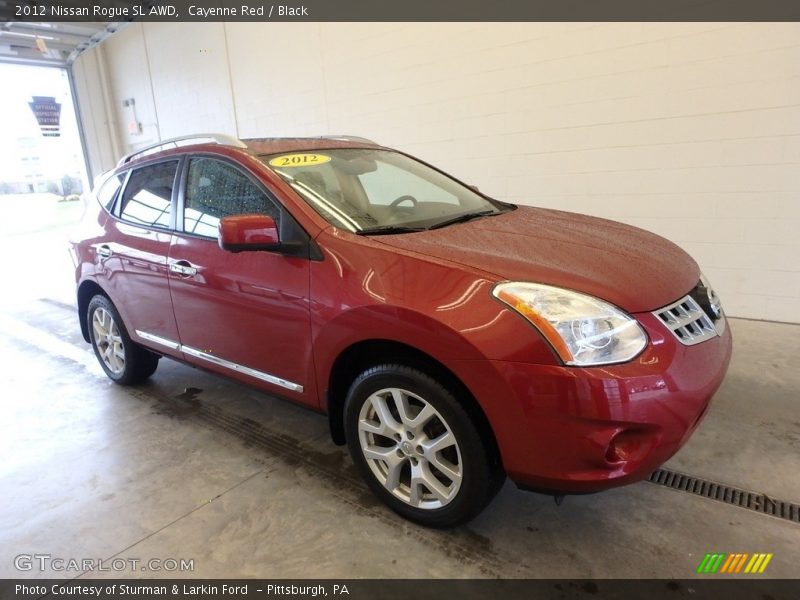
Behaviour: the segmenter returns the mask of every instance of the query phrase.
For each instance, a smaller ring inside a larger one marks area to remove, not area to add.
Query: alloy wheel
[[[121,374],[125,368],[125,353],[119,329],[111,313],[102,307],[97,307],[94,312],[92,319],[93,335],[100,359],[109,370],[115,375]]]
[[[456,497],[462,483],[463,467],[460,450],[455,436],[443,417],[433,406],[421,397],[409,391],[398,388],[385,388],[371,394],[362,405],[359,416],[358,427],[360,447],[370,469],[380,483],[395,496],[412,507],[431,510],[444,507]]]

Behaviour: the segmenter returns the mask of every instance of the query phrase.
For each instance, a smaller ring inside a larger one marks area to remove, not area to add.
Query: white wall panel
[[[800,25],[788,23],[560,23],[459,24],[392,23],[228,24],[151,24],[131,26],[105,43],[112,87],[118,99],[135,95],[151,128],[128,145],[152,134],[156,119],[162,136],[217,129],[247,137],[341,133],[363,135],[417,154],[502,199],[608,217],[643,227],[672,239],[693,254],[717,286],[730,315],[800,322],[800,30]]]
[[[106,61],[108,82],[113,95],[112,104],[114,112],[117,116],[113,123],[122,145],[122,152],[126,153],[136,148],[159,140],[159,123],[154,102],[150,68],[144,41],[144,24],[135,23],[116,33],[109,43],[102,46]],[[127,127],[129,118],[133,114],[126,111],[122,101],[133,98],[135,102],[136,120],[142,124],[142,133],[130,133]]]
[[[101,71],[100,56],[99,50],[85,56],[83,60],[75,64],[72,72],[75,89],[75,94],[80,103],[80,113],[86,144],[86,151],[89,170],[90,183],[93,178],[109,169],[117,160],[117,151],[114,147],[113,139],[110,133],[113,124],[109,120],[109,111],[106,102],[106,98],[99,75]]]
[[[161,139],[192,133],[222,131],[236,134],[236,130],[225,42],[225,33],[222,23],[181,23],[177,28],[174,24],[162,23],[148,23],[144,30]]]

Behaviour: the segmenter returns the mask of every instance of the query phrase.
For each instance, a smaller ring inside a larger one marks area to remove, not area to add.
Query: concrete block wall
[[[78,89],[81,105],[94,101],[97,85],[90,85],[99,52],[105,57],[105,79],[112,98],[109,125],[119,139],[120,152],[169,136],[202,131],[224,131],[247,137],[349,133],[373,138],[433,162],[499,199],[608,217],[649,229],[678,243],[693,255],[716,286],[730,315],[800,323],[800,25],[788,23],[542,23],[466,24],[236,23],[176,24],[133,24],[79,58],[76,68],[87,83]],[[121,100],[134,96],[143,133],[127,134]]]

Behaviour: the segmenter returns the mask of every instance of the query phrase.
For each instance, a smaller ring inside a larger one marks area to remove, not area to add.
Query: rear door
[[[176,182],[180,160],[172,159],[160,161],[132,169],[123,190],[114,207],[113,216],[106,223],[107,239],[96,249],[102,263],[99,275],[121,315],[131,335],[156,343],[161,351],[177,355],[178,332],[172,309],[167,266],[167,258],[174,225],[177,189]]]
[[[272,216],[281,229],[282,220],[291,218],[255,177],[230,161],[211,156],[191,156],[184,167],[182,201],[175,234],[169,252],[170,286],[175,317],[184,355],[205,367],[261,386],[306,404],[317,405],[311,366],[309,295],[309,260],[266,251],[227,252],[219,248],[217,234],[219,220],[225,216],[258,213]]]

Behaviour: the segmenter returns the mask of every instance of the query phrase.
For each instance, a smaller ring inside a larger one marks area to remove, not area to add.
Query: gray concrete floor
[[[519,491],[509,482],[484,513],[467,526],[446,532],[427,530],[404,521],[379,504],[355,475],[348,455],[329,441],[326,418],[213,375],[163,359],[154,378],[139,388],[120,388],[106,379],[78,331],[74,311],[59,284],[37,301],[20,293],[0,298],[0,362],[3,374],[0,389],[0,577],[78,576],[82,573],[16,571],[12,560],[19,554],[44,554],[66,558],[194,559],[193,573],[126,571],[112,575],[219,577],[556,577],[605,578],[692,577],[705,552],[774,552],[765,577],[797,577],[800,554],[800,525],[644,482],[596,495],[568,497],[560,508],[548,497]],[[686,446],[668,463],[670,468],[800,503],[799,326],[731,320],[736,342],[732,367],[703,424]],[[112,574],[89,570],[83,576],[104,577]]]

